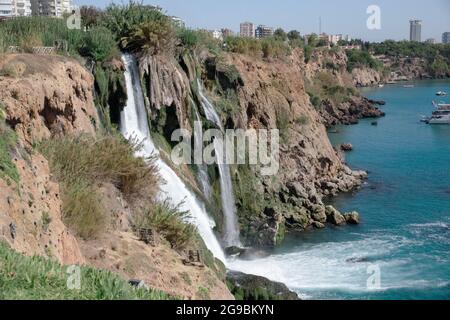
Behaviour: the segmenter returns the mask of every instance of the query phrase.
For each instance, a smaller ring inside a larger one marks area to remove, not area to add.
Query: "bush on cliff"
[[[145,22],[136,26],[131,29],[129,34],[121,38],[121,45],[123,48],[132,52],[139,52],[144,54],[153,55],[164,53],[170,53],[174,50],[176,42],[176,34],[172,23],[167,17],[163,19],[158,20]]]
[[[6,115],[5,114],[2,105],[0,101],[0,179],[6,179],[7,183],[11,183],[11,180],[17,183],[19,182],[20,178],[19,174],[16,167],[11,158],[11,153],[15,147],[17,138],[15,132],[10,128],[9,128],[5,122]]]
[[[87,32],[85,36],[81,47],[79,51],[82,55],[90,57],[96,61],[104,61],[113,55],[118,54],[118,49],[116,41],[114,40],[114,36],[110,30],[104,27],[93,27]]]
[[[151,289],[136,289],[131,286],[124,280],[109,272],[87,267],[81,267],[81,285],[79,290],[71,290],[68,286],[68,268],[64,267],[57,263],[41,257],[25,257],[14,251],[5,244],[0,241],[0,300],[117,300],[166,300],[174,298],[163,292]]]
[[[131,202],[137,201],[143,198],[155,199],[159,188],[160,178],[153,158],[149,159],[138,158],[134,156],[140,145],[135,141],[128,142],[117,135],[105,135],[96,137],[85,135],[74,137],[53,138],[41,143],[38,148],[48,159],[53,174],[62,185],[63,215],[64,220],[79,235],[85,238],[89,238],[104,230],[108,221],[108,216],[101,203],[98,188],[102,183],[110,183],[114,185],[121,191],[125,198]]]
[[[346,52],[348,57],[348,61],[347,66],[348,71],[351,72],[354,68],[361,67],[365,66],[376,70],[380,70],[383,66],[381,62],[372,57],[372,56],[369,52],[365,51],[357,50],[347,50]]]
[[[225,40],[225,46],[227,50],[231,52],[249,55],[254,57],[275,58],[279,58],[284,57],[290,54],[291,48],[286,42],[281,40],[274,37],[267,38],[260,40],[252,38],[236,37],[227,37]]]
[[[161,202],[155,202],[151,208],[142,211],[134,215],[133,220],[134,229],[149,229],[153,230],[166,239],[174,249],[181,250],[194,243],[197,231],[195,226],[187,222],[189,219],[189,212],[182,211],[179,206],[172,206],[169,201],[167,200]]]

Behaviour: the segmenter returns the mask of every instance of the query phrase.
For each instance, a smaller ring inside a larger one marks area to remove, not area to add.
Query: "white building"
[[[223,38],[222,33],[223,32],[219,30],[215,30],[213,31],[212,32],[213,38],[215,39],[222,40]]]
[[[13,9],[12,0],[0,0],[0,17],[11,17],[12,15]]]
[[[30,0],[0,0],[0,17],[4,17],[25,16],[30,16],[31,14],[31,4]]]
[[[13,0],[13,16],[30,16],[32,13],[30,0]]]

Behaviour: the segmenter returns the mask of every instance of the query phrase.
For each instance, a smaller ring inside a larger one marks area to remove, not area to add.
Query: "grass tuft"
[[[174,249],[181,250],[193,244],[196,238],[197,232],[196,227],[188,222],[189,218],[189,213],[180,209],[181,204],[177,206],[170,205],[170,201],[166,200],[162,202],[154,204],[151,209],[142,210],[139,214],[135,214],[133,224],[136,229],[150,229],[155,231],[166,239]]]

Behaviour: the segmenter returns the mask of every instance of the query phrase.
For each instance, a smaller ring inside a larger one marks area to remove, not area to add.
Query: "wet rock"
[[[343,143],[340,147],[341,150],[347,152],[353,151],[353,149],[354,149],[352,144],[348,143],[344,144]]]
[[[300,300],[297,294],[289,290],[287,286],[281,283],[271,281],[263,277],[245,274],[238,272],[230,271],[227,275],[227,283],[232,294],[239,300],[255,301],[262,300]]]
[[[354,257],[356,258],[351,258],[346,260],[346,262],[351,263],[363,263],[371,261],[368,259],[370,258],[364,257]]]
[[[322,206],[318,205],[314,205],[312,209],[311,218],[315,221],[323,224],[323,223],[327,222],[327,220],[326,209]]]
[[[228,256],[239,256],[243,254],[247,251],[247,249],[238,247],[236,246],[230,246],[232,247],[227,247],[225,250],[225,254]]]
[[[352,212],[344,214],[344,217],[347,223],[349,224],[356,225],[360,223],[360,217],[358,212],[354,211],[355,212]]]
[[[346,220],[344,216],[336,209],[332,206],[327,206],[326,208],[327,222],[331,223],[335,225],[340,226],[346,224]]]
[[[312,224],[313,227],[317,229],[323,229],[325,228],[325,224],[315,221]]]

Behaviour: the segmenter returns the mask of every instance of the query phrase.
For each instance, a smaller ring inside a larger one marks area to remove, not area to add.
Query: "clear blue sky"
[[[281,27],[286,30],[297,29],[303,34],[314,32],[318,33],[319,27],[319,16],[322,16],[322,31],[332,34],[337,33],[348,34],[352,37],[372,41],[381,41],[387,39],[403,40],[409,38],[409,19],[423,19],[422,39],[433,38],[440,41],[443,32],[450,31],[450,0],[314,0],[219,0],[145,0],[144,3],[149,4],[159,5],[169,14],[178,16],[184,19],[188,27],[197,28],[216,29],[226,27],[238,32],[240,22],[251,21],[257,24],[264,24],[274,27]],[[366,26],[367,15],[366,10],[369,5],[378,5],[381,9],[382,29],[374,31],[368,30]],[[112,0],[74,0],[75,4],[82,5],[89,4],[104,7]],[[117,4],[127,0],[116,0]]]

